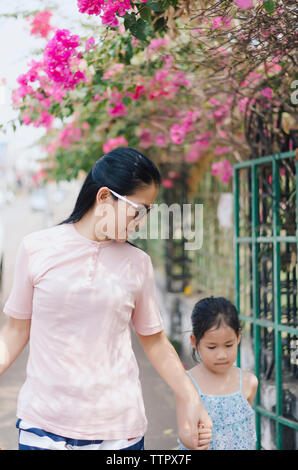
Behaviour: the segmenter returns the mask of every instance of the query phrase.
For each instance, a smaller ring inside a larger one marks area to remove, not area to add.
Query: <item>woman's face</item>
[[[98,240],[102,240],[106,238],[115,240],[121,242],[125,242],[130,234],[136,230],[138,225],[142,225],[145,221],[146,217],[137,222],[134,222],[136,211],[135,207],[128,203],[120,199],[112,197],[111,193],[107,187],[102,187],[98,192],[96,202],[95,215],[96,219],[95,228],[95,234]],[[137,190],[134,194],[128,196],[124,195],[130,201],[136,204],[142,204],[148,207],[153,204],[157,196],[159,189],[155,184],[151,184],[142,189]]]

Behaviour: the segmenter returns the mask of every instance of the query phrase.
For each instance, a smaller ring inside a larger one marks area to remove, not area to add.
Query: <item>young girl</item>
[[[119,449],[143,449],[147,425],[137,363],[131,345],[130,322],[150,361],[175,394],[179,438],[184,444],[194,448],[206,449],[210,441],[207,433],[198,435],[199,425],[211,426],[211,421],[202,404],[174,349],[163,332],[163,325],[157,302],[153,268],[150,257],[143,251],[127,241],[128,232],[133,231],[149,212],[157,195],[161,180],[159,172],[153,162],[135,149],[119,148],[100,158],[86,177],[71,215],[58,225],[26,235],[21,242],[17,253],[12,291],[4,306],[4,312],[9,318],[0,335],[0,374],[4,373],[24,348],[30,338],[30,350],[27,368],[27,377],[18,397],[17,424],[19,431],[19,449],[82,449],[86,450]]]
[[[191,316],[192,326],[191,343],[193,347],[193,358],[196,362],[196,355],[199,354],[199,364],[187,372],[197,389],[199,395],[213,423],[210,450],[251,450],[255,449],[256,436],[255,431],[255,419],[252,407],[258,384],[258,380],[252,373],[242,370],[234,365],[237,355],[237,350],[240,340],[241,330],[237,310],[231,302],[222,297],[216,298],[211,297],[203,299],[196,303]],[[178,440],[180,450],[187,449]]]

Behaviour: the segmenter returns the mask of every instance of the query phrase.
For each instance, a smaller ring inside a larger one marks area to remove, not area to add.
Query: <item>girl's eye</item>
[[[233,344],[229,344],[231,345],[226,345],[228,348],[233,346]]]
[[[212,349],[211,350],[215,349],[215,347],[208,347],[208,349]]]

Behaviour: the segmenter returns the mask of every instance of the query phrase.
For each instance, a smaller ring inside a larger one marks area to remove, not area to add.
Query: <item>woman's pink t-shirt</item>
[[[133,245],[112,240],[100,242],[91,240],[81,235],[72,224],[63,224],[28,234],[22,240],[18,248],[12,289],[2,311],[9,316],[19,319],[31,319],[30,350],[27,368],[27,378],[20,391],[18,399],[17,417],[47,431],[75,439],[98,439],[109,440],[142,436],[146,431],[147,425],[137,362],[131,346],[130,321],[137,334],[150,335],[164,330],[157,300],[153,268],[149,255]]]

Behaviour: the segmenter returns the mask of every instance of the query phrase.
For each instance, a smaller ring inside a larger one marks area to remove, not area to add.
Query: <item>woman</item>
[[[136,150],[127,148],[118,148],[99,159],[85,179],[71,216],[56,226],[28,234],[23,239],[18,250],[12,290],[3,310],[10,318],[0,334],[0,373],[4,372],[18,356],[30,338],[30,352],[27,369],[27,377],[18,397],[19,449],[142,449],[147,425],[137,364],[131,345],[130,321],[149,360],[175,394],[179,440],[189,448],[207,449],[211,438],[210,428],[211,422],[173,347],[165,336],[156,298],[153,269],[150,257],[142,250],[127,242],[128,232],[134,230],[149,212],[158,193],[161,177],[153,162]],[[198,429],[204,427],[198,443]]]

